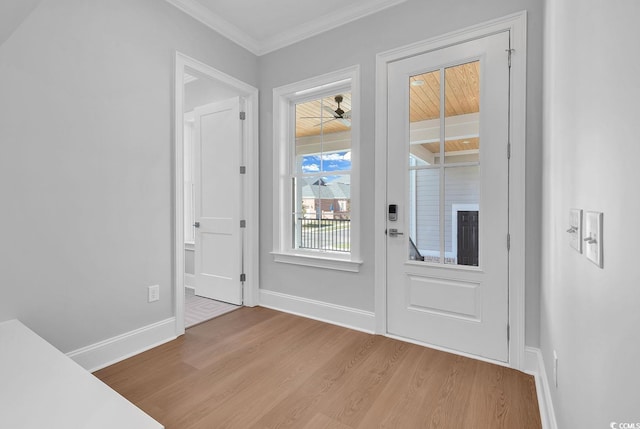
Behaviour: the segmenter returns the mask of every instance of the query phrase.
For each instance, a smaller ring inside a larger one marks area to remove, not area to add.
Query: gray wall
[[[257,58],[162,0],[44,0],[0,48],[0,191],[3,201],[0,213],[0,321],[17,317],[65,353],[173,316],[172,265],[172,112],[174,53],[177,49],[257,87]],[[160,284],[160,302],[147,304],[147,285]]]
[[[41,0],[3,0],[0,4],[0,45],[7,40],[33,10],[37,7]]]
[[[185,249],[185,274],[188,274],[195,275],[195,251],[190,249]]]
[[[219,101],[225,100],[239,96],[238,91],[220,82],[215,81],[208,77],[204,77],[200,76],[197,80],[191,82],[185,85],[184,104],[184,112],[192,112],[194,108]]]
[[[611,422],[639,423],[640,349],[640,272],[638,268],[637,221],[640,210],[637,164],[640,154],[637,132],[640,64],[638,53],[640,4],[635,0],[620,0],[613,2],[574,0],[546,0],[545,55],[543,225],[541,308],[541,344],[559,428],[609,428]],[[570,247],[566,231],[571,207],[604,212],[604,268],[600,269]],[[558,388],[553,383],[553,349],[558,354]]]
[[[261,101],[260,157],[261,173],[261,236],[260,253],[261,263],[260,284],[264,289],[370,311],[374,311],[374,187],[374,114],[375,92],[375,57],[377,53],[526,9],[529,13],[528,58],[527,203],[527,282],[526,286],[527,318],[526,344],[537,346],[539,339],[539,284],[541,153],[541,118],[542,2],[535,0],[491,0],[480,2],[469,0],[451,2],[410,0],[405,3],[272,53],[259,58]],[[361,172],[362,224],[362,254],[364,262],[360,274],[345,273],[274,263],[272,257],[273,190],[272,93],[273,88],[350,66],[356,64],[361,65],[362,110],[361,147],[363,168]]]

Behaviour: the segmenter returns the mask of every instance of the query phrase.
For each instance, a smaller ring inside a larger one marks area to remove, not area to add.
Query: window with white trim
[[[276,202],[274,210],[274,261],[349,271],[359,271],[359,198],[358,189],[359,117],[358,66],[274,89],[274,156],[275,164],[274,189],[276,193]]]

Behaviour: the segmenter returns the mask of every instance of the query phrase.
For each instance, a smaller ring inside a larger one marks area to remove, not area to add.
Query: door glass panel
[[[409,243],[408,256],[410,260],[457,265],[479,266],[479,216],[480,172],[479,105],[480,99],[479,60],[412,76],[409,80],[409,130],[410,134],[409,167]],[[442,77],[443,81],[444,100],[440,98]]]
[[[441,257],[440,230],[440,169],[426,169],[410,170],[409,176],[410,180],[410,192],[411,196],[409,208],[410,235],[409,246],[409,259],[430,262],[440,262]]]
[[[419,164],[432,165],[440,163],[440,142],[441,138],[440,125],[441,102],[440,69],[430,72],[409,77],[409,107],[410,113],[409,117],[410,145],[410,152]]]
[[[444,205],[444,239],[445,251],[444,264],[450,264],[478,266],[479,216],[480,173],[479,166],[462,166],[445,168]]]
[[[480,82],[480,61],[476,61],[446,68],[444,72],[445,80],[445,163],[473,162],[479,160],[479,144]]]

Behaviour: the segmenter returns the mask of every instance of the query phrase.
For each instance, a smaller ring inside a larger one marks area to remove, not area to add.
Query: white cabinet
[[[66,356],[17,320],[12,320],[0,323],[0,428],[23,429],[43,428],[52,429],[162,429],[161,425],[127,400]]]

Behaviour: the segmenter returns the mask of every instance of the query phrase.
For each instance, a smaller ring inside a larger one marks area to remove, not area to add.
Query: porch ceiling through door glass
[[[448,132],[445,141],[445,152],[459,152],[479,149],[478,125],[478,116],[480,100],[479,79],[479,62],[476,61],[445,69],[445,117],[467,125],[466,129]],[[410,115],[411,129],[414,134],[423,134],[422,139],[417,138],[411,142],[419,143],[425,149],[434,154],[439,152],[440,82],[440,72],[438,70],[410,77]],[[475,129],[472,128],[475,123]]]

